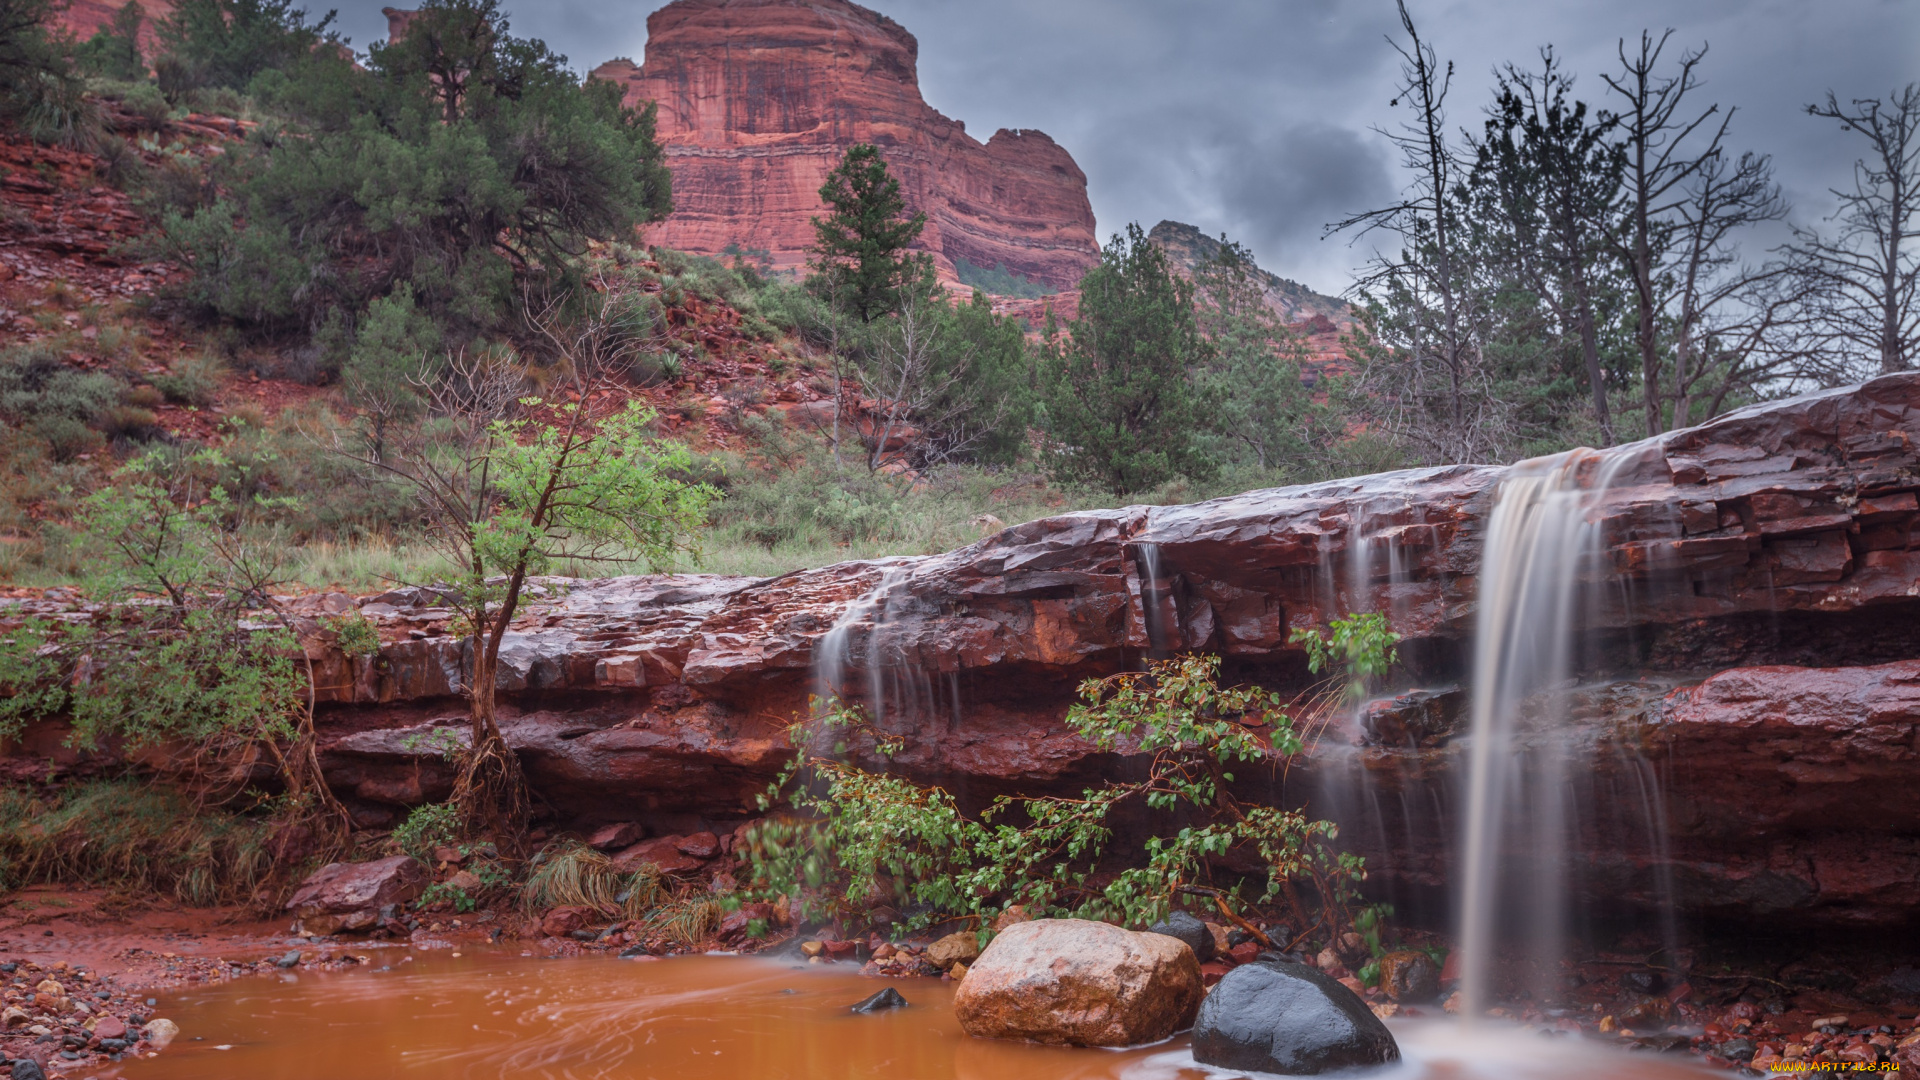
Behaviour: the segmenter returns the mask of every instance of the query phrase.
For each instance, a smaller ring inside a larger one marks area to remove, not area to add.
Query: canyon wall
[[[957,259],[988,269],[998,266],[1055,289],[1071,288],[1099,256],[1085,176],[1067,151],[1039,131],[1001,129],[983,144],[922,100],[917,81],[917,40],[892,19],[844,0],[677,0],[650,15],[644,64],[619,59],[597,67],[592,76],[624,84],[629,104],[658,103],[658,133],[674,176],[674,213],[647,232],[649,241],[710,256],[742,251],[780,271],[802,270],[814,237],[809,218],[822,213],[818,190],[845,150],[858,142],[881,148],[911,207],[929,217],[919,247],[933,254],[943,279],[957,281]]]

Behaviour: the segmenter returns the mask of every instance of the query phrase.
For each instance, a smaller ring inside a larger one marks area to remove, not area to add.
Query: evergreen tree
[[[263,329],[318,328],[335,319],[354,326],[370,302],[403,284],[449,345],[458,346],[508,327],[519,292],[579,294],[568,269],[591,241],[616,239],[669,211],[671,178],[654,135],[654,110],[624,108],[621,87],[597,80],[583,85],[543,43],[513,37],[493,0],[433,0],[422,8],[401,41],[372,49],[364,70],[329,48],[303,54],[264,95],[287,119],[256,134],[245,153],[232,153],[225,196],[208,209],[169,213],[161,223],[165,253],[196,271],[184,297],[210,313]],[[452,66],[464,72],[457,88],[441,77]]]
[[[1196,323],[1193,285],[1172,272],[1161,249],[1134,223],[1124,236],[1116,235],[1102,253],[1102,262],[1082,279],[1079,318],[1069,325],[1069,341],[1062,347],[1050,346],[1044,363],[1047,412],[1046,431],[1053,444],[1054,470],[1062,478],[1090,482],[1119,494],[1141,492],[1182,474],[1204,480],[1217,466],[1202,451],[1202,437],[1211,424],[1206,392],[1197,376],[1212,359],[1212,350]]]
[[[338,42],[337,36],[328,32],[337,14],[331,10],[316,23],[308,23],[306,10],[293,7],[292,0],[179,0],[170,15],[155,26],[162,50],[155,64],[161,87],[171,97],[206,86],[245,90],[261,72],[285,70],[326,42]]]
[[[927,219],[924,213],[907,214],[898,179],[892,176],[878,148],[868,143],[851,146],[818,192],[831,211],[827,218],[811,218],[816,237],[812,265],[817,273],[816,286],[837,304],[866,323],[901,306],[902,290],[931,275],[931,259],[906,251],[922,232]]]
[[[1225,458],[1242,460],[1260,470],[1278,470],[1316,476],[1328,445],[1342,434],[1329,410],[1317,403],[1301,378],[1306,344],[1267,303],[1251,251],[1223,236],[1219,250],[1195,270],[1199,326],[1211,346],[1212,361],[1206,373],[1214,406],[1215,429],[1226,442]]]
[[[145,79],[147,67],[140,48],[139,35],[145,20],[145,14],[139,0],[127,0],[126,4],[117,10],[109,24],[101,26],[76,52],[77,65],[88,73],[111,79],[130,82]]]

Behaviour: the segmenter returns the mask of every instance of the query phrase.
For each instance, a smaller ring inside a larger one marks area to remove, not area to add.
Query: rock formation
[[[1385,611],[1399,634],[1407,686],[1325,737],[1284,777],[1245,777],[1260,792],[1342,822],[1341,842],[1369,858],[1370,886],[1414,916],[1446,894],[1462,757],[1462,708],[1486,521],[1505,468],[1458,465],[1256,492],[1196,504],[1085,512],[1025,523],[945,555],[845,563],[764,580],[694,576],[543,582],[502,655],[503,726],[543,799],[575,827],[640,820],[655,834],[730,833],[790,755],[784,727],[834,668],[834,688],[869,702],[883,727],[906,738],[891,764],[977,805],[1001,792],[1075,791],[1119,764],[1062,725],[1077,681],[1182,648],[1222,653],[1230,677],[1291,691],[1311,682],[1288,632],[1358,611]],[[1595,577],[1612,584],[1581,637],[1581,679],[1563,721],[1584,748],[1583,804],[1606,809],[1578,823],[1579,892],[1607,904],[1652,905],[1669,893],[1688,911],[1793,924],[1896,926],[1912,919],[1911,884],[1920,871],[1920,506],[1920,375],[1906,374],[1747,410],[1620,450],[1614,483],[1591,511],[1605,540]],[[447,635],[447,613],[405,589],[359,602],[388,642],[376,658],[347,659],[311,624],[326,775],[365,823],[391,821],[410,804],[445,797],[453,781],[430,732],[461,736],[462,647]],[[73,767],[55,732],[40,730],[19,747],[15,773],[53,757]],[[1664,796],[1664,836],[1633,812],[1653,791]],[[338,595],[296,602],[315,617],[352,603]],[[82,618],[72,604],[41,600],[25,609]]]
[[[917,40],[894,20],[844,0],[677,0],[650,15],[644,64],[618,59],[595,69],[593,77],[623,83],[629,104],[658,103],[658,131],[674,176],[674,213],[647,233],[652,242],[709,256],[740,253],[782,272],[802,268],[814,236],[808,219],[822,212],[817,189],[848,146],[869,141],[882,149],[911,206],[929,217],[919,246],[932,253],[943,278],[955,282],[959,259],[986,269],[999,267],[1054,289],[1071,288],[1099,257],[1085,177],[1066,150],[1040,131],[1000,129],[984,145],[923,101],[917,83]]]
[[[1268,306],[1281,318],[1289,323],[1308,323],[1317,317],[1339,327],[1350,326],[1353,320],[1351,306],[1339,298],[1316,293],[1307,287],[1255,266],[1252,275],[1261,285]],[[1194,226],[1164,219],[1150,230],[1148,238],[1161,247],[1176,267],[1190,275],[1203,261],[1216,257],[1222,246],[1218,239],[1207,235]]]

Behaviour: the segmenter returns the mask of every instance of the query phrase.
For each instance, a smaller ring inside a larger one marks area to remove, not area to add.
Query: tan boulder
[[[972,931],[961,931],[940,938],[927,947],[925,953],[926,959],[937,967],[944,970],[956,963],[970,963],[982,954],[976,933]]]
[[[1189,946],[1165,935],[1133,932],[1101,922],[1048,918],[1007,927],[970,965],[953,1001],[962,1029],[974,1036],[1064,1045],[1125,1046],[1156,1042],[1191,1026],[1204,993],[1200,966]]]

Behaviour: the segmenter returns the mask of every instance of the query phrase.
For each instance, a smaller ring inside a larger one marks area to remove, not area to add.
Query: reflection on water
[[[158,1012],[181,1024],[182,1038],[158,1058],[127,1063],[111,1074],[131,1080],[333,1080],[345,1077],[499,1078],[717,1080],[1202,1080],[1235,1075],[1195,1066],[1182,1040],[1132,1051],[1069,1050],[971,1040],[961,1034],[951,1012],[952,984],[923,980],[881,983],[852,973],[725,957],[698,957],[646,963],[605,958],[541,959],[500,952],[422,953],[403,965],[399,949],[372,954],[393,970],[302,974],[240,981],[172,996]],[[1384,1075],[1400,1080],[1707,1076],[1679,1061],[1621,1054],[1576,1040],[1482,1027],[1466,1032],[1445,1021],[1394,1023],[1408,1063]],[[909,1009],[871,1015],[851,1015],[846,1008],[883,985],[896,985],[912,1003]]]

